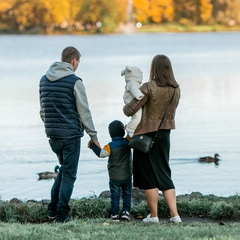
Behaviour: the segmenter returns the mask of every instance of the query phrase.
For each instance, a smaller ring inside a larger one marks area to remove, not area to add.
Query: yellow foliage
[[[63,23],[64,21],[68,20],[70,12],[70,4],[69,0],[50,0],[52,1],[46,0],[41,0],[44,4],[46,8],[48,13],[45,18],[46,22],[50,23],[59,24]]]
[[[74,22],[73,21],[77,18],[76,17],[80,10],[82,5],[82,1],[70,0],[68,0],[69,4],[69,15],[70,21]]]
[[[8,10],[12,7],[12,1],[10,0],[6,1],[6,0],[5,1],[1,1],[0,4],[0,12],[4,12]]]
[[[133,0],[133,4],[135,16],[135,18],[137,22],[146,22],[148,20],[149,14],[149,0]]]
[[[28,27],[29,25],[29,19],[33,18],[34,17],[33,13],[32,8],[33,5],[29,2],[27,1],[20,3],[19,7],[14,10],[14,15],[16,16],[15,18],[17,23],[21,26]]]
[[[211,0],[200,0],[200,8],[201,16],[200,16],[203,22],[207,22],[211,17],[212,15],[212,11],[213,7],[211,3]]]
[[[101,22],[104,27],[110,26],[114,27],[123,22],[157,23],[177,21],[180,19],[185,19],[196,24],[209,23],[215,20],[222,23],[235,24],[240,23],[240,14],[239,10],[240,4],[240,0],[220,0],[216,1],[210,0],[0,0],[0,28],[12,31],[36,28],[53,31],[55,27],[60,27],[64,28],[69,27],[68,30],[75,29],[81,29],[84,25],[95,26],[97,22]]]
[[[159,23],[163,21],[163,19],[165,19],[171,22],[172,21],[174,20],[174,15],[173,0],[151,0],[150,3],[150,16],[153,21],[157,23]]]

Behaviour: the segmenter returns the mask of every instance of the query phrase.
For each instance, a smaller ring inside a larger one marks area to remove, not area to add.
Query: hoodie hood
[[[51,65],[46,73],[46,77],[51,81],[56,81],[64,77],[75,74],[71,64],[70,64],[66,62],[56,62]]]
[[[141,84],[142,82],[143,77],[143,73],[138,67],[132,66],[126,66],[126,68],[121,72],[121,76],[124,76],[125,74],[125,82],[127,83],[131,81],[133,81],[137,82]]]

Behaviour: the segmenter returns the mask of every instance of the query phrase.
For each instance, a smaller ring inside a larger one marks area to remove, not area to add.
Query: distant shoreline
[[[69,32],[68,30],[61,30],[55,31],[51,33],[44,32],[38,29],[31,29],[26,31],[18,32],[17,31],[13,32],[9,32],[5,30],[0,30],[0,35],[57,35],[61,36],[62,35],[97,35],[118,34],[122,34],[145,33],[198,33],[203,32],[201,33],[208,32],[240,32],[240,25],[229,26],[216,24],[214,25],[181,25],[177,24],[167,23],[168,24],[154,25],[146,25],[139,28],[135,27],[135,25],[125,25],[121,26],[118,30],[111,32],[97,32],[89,30],[90,31],[73,31]]]

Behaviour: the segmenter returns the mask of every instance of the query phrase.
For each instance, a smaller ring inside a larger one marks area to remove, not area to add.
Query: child
[[[105,145],[103,149],[100,148],[91,142],[89,146],[97,156],[101,158],[108,157],[108,164],[109,184],[111,196],[111,221],[119,222],[119,204],[121,192],[122,192],[123,206],[123,211],[121,217],[122,220],[130,221],[129,211],[130,213],[131,201],[132,177],[132,160],[131,151],[128,145],[129,140],[123,136],[125,135],[124,125],[121,121],[115,120],[109,124],[108,128],[112,141]]]
[[[142,71],[137,67],[130,66],[126,66],[126,68],[121,72],[121,76],[125,75],[125,83],[126,81],[125,91],[123,97],[124,103],[126,104],[130,103],[133,98],[135,98],[138,100],[142,99],[144,95],[139,89],[141,85],[143,77]],[[141,119],[142,111],[142,109],[139,109],[131,118],[130,122],[126,125],[126,130],[129,136],[129,137],[133,137],[134,132],[139,123]]]

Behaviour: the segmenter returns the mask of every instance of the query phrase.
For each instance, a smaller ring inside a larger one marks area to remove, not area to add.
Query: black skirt
[[[175,188],[175,187],[171,178],[171,170],[169,164],[170,140],[170,130],[160,130],[159,133],[160,138],[156,138],[150,153],[146,154],[141,152],[137,150],[134,150],[133,155],[133,181],[134,187],[137,187],[141,189],[148,189],[157,188],[162,191],[171,189]],[[154,136],[156,132],[147,134],[147,135]]]

